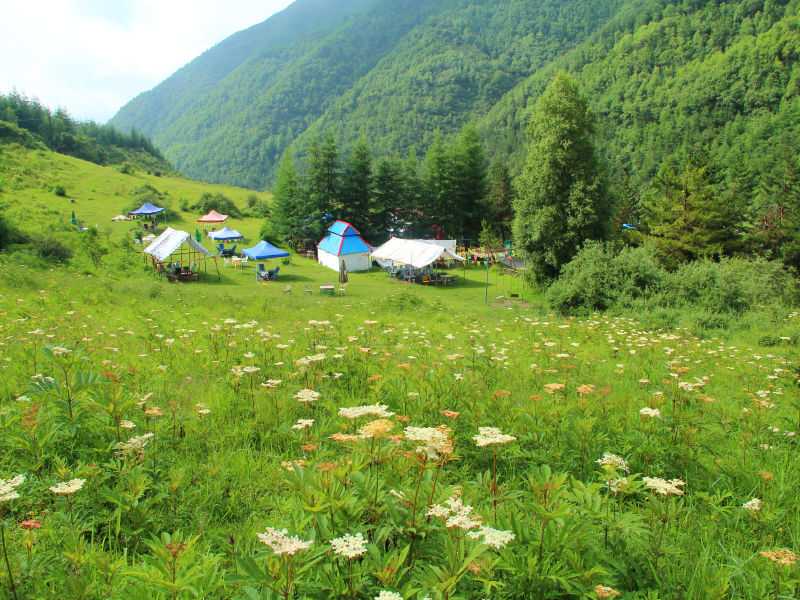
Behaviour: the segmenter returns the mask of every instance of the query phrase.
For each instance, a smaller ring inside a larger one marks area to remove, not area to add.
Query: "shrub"
[[[53,189],[53,192],[56,196],[61,197],[66,197],[66,191],[64,187],[60,185],[56,185]]]
[[[666,274],[658,264],[651,250],[647,247],[633,248],[626,248],[617,253],[611,244],[589,242],[572,261],[565,266],[560,277],[548,290],[547,297],[551,306],[563,312],[569,312],[582,309],[587,310],[604,310],[617,304],[630,305],[633,301],[650,296],[660,288]]]
[[[228,215],[235,218],[241,218],[241,212],[231,199],[220,193],[213,194],[206,192],[200,198],[198,202],[191,207],[192,210],[202,213],[206,213],[212,210]]]
[[[73,253],[71,249],[59,240],[51,237],[40,237],[33,240],[32,244],[38,256],[42,259],[62,263],[67,261],[72,257]]]
[[[679,306],[697,305],[712,313],[742,313],[759,305],[780,304],[792,304],[797,298],[797,288],[793,275],[778,261],[769,261],[762,259],[745,259],[736,258],[719,261],[701,260],[685,264],[668,276],[665,288],[665,298]]]

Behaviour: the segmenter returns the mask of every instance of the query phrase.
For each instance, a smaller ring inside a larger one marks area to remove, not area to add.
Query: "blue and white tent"
[[[361,236],[359,231],[351,224],[344,221],[338,220],[329,227],[327,235],[318,243],[318,257],[319,263],[337,272],[341,270],[342,264],[349,272],[364,271],[371,269],[371,260],[370,256],[371,248]]]
[[[158,207],[146,201],[141,207],[128,213],[129,216],[154,216],[162,213],[166,210],[164,208]]]
[[[216,231],[211,232],[208,234],[211,239],[218,241],[230,241],[243,239],[243,235],[239,232],[228,227],[224,227],[223,229]]]
[[[252,260],[265,260],[289,257],[289,253],[274,246],[266,241],[260,241],[255,247],[243,250],[243,254]]]

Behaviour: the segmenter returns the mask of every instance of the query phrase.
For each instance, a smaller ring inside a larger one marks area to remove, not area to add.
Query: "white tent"
[[[388,262],[411,266],[415,268],[424,268],[441,259],[463,261],[464,259],[445,247],[431,241],[411,240],[396,238],[391,238],[390,240],[372,252],[372,257],[380,263]]]
[[[189,233],[168,228],[144,249],[144,253],[151,256],[159,262],[164,262],[182,246],[188,244],[190,249],[205,256],[209,256],[210,252],[195,240]]]
[[[441,246],[445,248],[453,254],[456,254],[457,246],[457,240],[444,240],[422,239],[416,239],[415,241]]]

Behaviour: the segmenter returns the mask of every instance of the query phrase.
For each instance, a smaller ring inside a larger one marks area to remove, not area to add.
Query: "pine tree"
[[[514,192],[513,181],[505,162],[496,158],[489,168],[488,175],[487,194],[485,200],[485,211],[489,218],[489,223],[492,230],[504,240],[510,237],[514,214],[513,204],[514,200]]]
[[[384,158],[378,161],[375,171],[372,199],[372,209],[371,213],[373,221],[370,233],[372,237],[371,241],[383,241],[388,238],[388,234],[394,233],[403,228],[404,188],[402,165],[396,159]]]
[[[423,213],[420,225],[425,229],[434,233],[452,233],[452,223],[450,202],[453,186],[452,159],[441,133],[437,131],[425,158],[423,184]]]
[[[316,139],[309,148],[308,171],[305,183],[305,193],[304,222],[303,233],[307,239],[318,239],[324,231],[327,224],[335,218],[340,206],[341,177],[339,163],[337,145],[332,135],[328,135],[322,140]]]
[[[290,152],[287,152],[280,163],[273,192],[273,205],[272,218],[266,222],[262,231],[262,237],[273,237],[280,240],[289,242],[292,246],[296,246],[299,241],[298,236],[302,228],[302,219],[303,201],[301,193],[301,184]]]
[[[646,205],[647,219],[651,234],[655,238],[659,252],[668,265],[674,266],[679,263],[705,257],[716,258],[732,254],[740,242],[737,226],[741,219],[735,204],[721,195],[712,182],[707,166],[693,159],[681,168],[676,168],[671,165],[663,165],[657,176],[655,194]]]
[[[594,121],[574,79],[565,74],[558,74],[536,103],[529,128],[530,145],[524,170],[519,180],[515,207],[514,236],[516,245],[530,265],[533,277],[541,283],[555,278],[565,264],[571,260],[586,240],[597,240],[605,237],[609,215],[609,207],[603,179],[592,141]]]
[[[372,192],[372,159],[366,139],[362,137],[353,149],[341,180],[341,206],[338,216],[366,232],[372,232],[377,225],[373,222],[370,203]]]
[[[462,239],[477,240],[482,224],[482,210],[487,188],[487,173],[486,160],[480,138],[476,128],[472,125],[466,125],[452,146],[451,163],[451,190],[449,196],[449,206],[450,224],[448,228],[450,234]]]

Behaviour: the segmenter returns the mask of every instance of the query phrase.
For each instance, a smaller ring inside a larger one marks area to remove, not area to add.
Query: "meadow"
[[[797,554],[799,542],[797,434],[800,429],[797,365],[800,313],[788,312],[743,335],[645,327],[637,316],[598,314],[566,319],[550,313],[538,296],[515,279],[492,270],[487,294],[483,269],[467,269],[459,287],[433,290],[392,281],[382,273],[352,274],[345,297],[320,297],[317,286],[336,277],[306,259],[293,257],[280,283],[257,285],[253,273],[222,267],[222,277],[179,286],[153,276],[127,238],[131,224],[103,225],[127,203],[131,176],[82,165],[36,183],[34,161],[72,161],[44,153],[3,171],[9,214],[22,224],[31,204],[30,228],[66,218],[72,206],[47,191],[62,180],[84,219],[108,228],[109,253],[98,267],[80,256],[60,267],[14,252],[0,258],[0,533],[0,592],[5,598],[166,599],[378,598],[384,600],[607,598],[668,599],[795,598],[798,590]],[[154,177],[151,185],[179,194],[198,194],[212,186]],[[247,220],[234,224],[254,237],[258,222]],[[247,192],[230,188],[227,193],[243,203]]]

